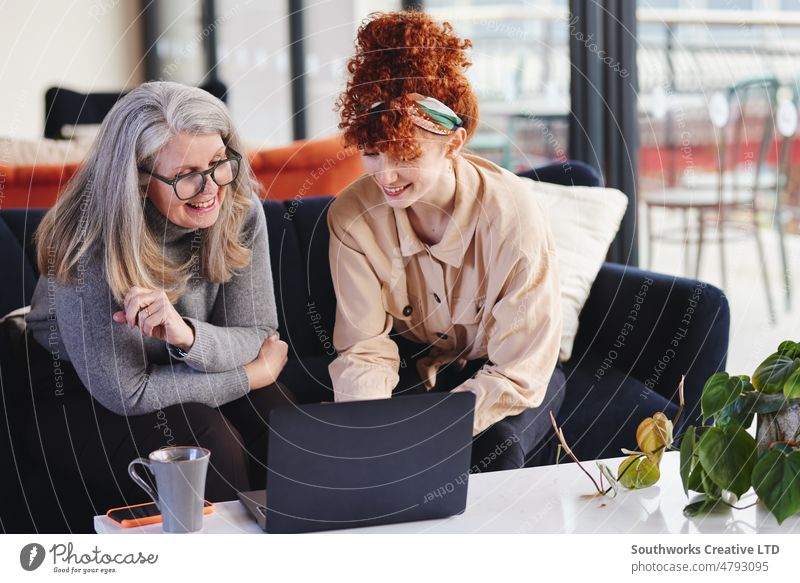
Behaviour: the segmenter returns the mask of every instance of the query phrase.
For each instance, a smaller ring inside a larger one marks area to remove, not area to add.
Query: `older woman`
[[[174,83],[156,82],[142,85],[121,99],[107,116],[88,157],[56,205],[44,218],[37,233],[40,276],[27,320],[28,347],[36,407],[29,438],[32,452],[43,453],[48,466],[82,481],[91,493],[114,487],[124,496],[142,497],[125,473],[129,460],[163,446],[197,444],[212,450],[206,493],[207,499],[233,499],[237,490],[264,486],[267,435],[266,416],[275,405],[292,401],[275,381],[286,361],[287,347],[278,337],[264,213],[256,194],[257,185],[224,105],[206,92]]]
[[[336,401],[387,397],[420,390],[470,391],[476,394],[473,452],[473,471],[518,468],[529,462],[548,463],[555,459],[548,413],[557,413],[563,400],[564,375],[557,362],[561,329],[560,293],[553,240],[549,227],[524,180],[481,158],[466,153],[463,147],[478,125],[478,102],[466,77],[468,42],[455,37],[449,24],[440,24],[420,12],[377,14],[359,28],[356,53],[347,66],[352,76],[339,103],[346,142],[361,149],[366,175],[339,195],[329,211],[331,269],[338,303],[333,341],[340,355],[329,367]]]

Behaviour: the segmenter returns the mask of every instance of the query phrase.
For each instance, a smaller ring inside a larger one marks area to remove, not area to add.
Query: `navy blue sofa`
[[[580,325],[572,357],[564,366],[567,379],[566,399],[557,419],[578,458],[587,460],[621,455],[620,448],[636,448],[635,430],[642,418],[663,410],[671,419],[677,411],[677,388],[681,374],[686,374],[685,396],[687,407],[680,424],[700,421],[699,398],[705,379],[726,366],[730,315],[725,295],[718,289],[694,280],[673,277],[608,262],[601,269],[580,318]],[[272,266],[282,338],[290,344],[290,360],[281,378],[302,403],[332,400],[327,366],[333,357],[332,336],[336,303],[328,264],[328,233],[325,218],[330,196],[264,203],[269,233]],[[91,517],[117,503],[110,491],[108,500],[89,499],[81,484],[62,484],[39,460],[29,454],[23,439],[31,410],[30,389],[20,371],[19,355],[13,357],[0,337],[0,371],[2,378],[0,409],[0,501],[0,532],[91,532]],[[0,315],[28,304],[38,275],[32,237],[43,210],[0,210]],[[574,161],[567,165],[554,165],[525,173],[529,178],[569,184],[598,186],[598,175],[589,167]]]

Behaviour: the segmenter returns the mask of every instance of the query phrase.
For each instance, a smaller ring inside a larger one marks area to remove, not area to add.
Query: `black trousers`
[[[553,430],[549,414],[557,415],[563,403],[566,379],[560,362],[552,372],[544,400],[539,407],[528,409],[517,415],[504,418],[472,438],[471,473],[512,469],[552,464],[556,463],[558,441]],[[425,389],[416,370],[416,360],[428,353],[430,347],[414,343],[394,334],[392,339],[397,342],[401,357],[400,380],[392,395],[397,395],[424,393]],[[470,360],[462,371],[448,365],[439,370],[434,391],[450,391],[475,375],[488,360]]]
[[[211,451],[205,494],[209,501],[235,500],[237,491],[265,488],[266,468],[268,437],[267,416],[272,408],[294,402],[294,398],[282,385],[276,384],[255,391],[217,408],[198,403],[187,403],[166,407],[154,413],[126,417],[110,412],[92,398],[69,363],[62,361],[60,385],[56,387],[52,356],[27,333],[27,347],[34,409],[28,424],[27,446],[30,454],[42,458],[54,478],[73,489],[79,487],[105,511],[102,505],[117,502],[128,504],[146,501],[148,496],[132,481],[127,472],[128,462],[137,457],[146,457],[152,451],[170,445],[199,445]]]

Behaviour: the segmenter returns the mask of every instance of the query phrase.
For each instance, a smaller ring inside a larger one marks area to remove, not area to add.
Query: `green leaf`
[[[689,477],[691,473],[694,455],[695,437],[695,426],[690,426],[686,431],[681,441],[680,452],[680,474],[685,494],[688,496],[689,484]]]
[[[789,454],[794,451],[794,447],[786,443],[781,442],[777,442],[772,445],[771,449],[786,452],[784,453]]]
[[[705,473],[702,466],[699,462],[699,460],[695,460],[695,463],[689,476],[687,485],[689,490],[699,492],[704,492],[704,477]]]
[[[700,477],[702,486],[698,491],[705,493],[708,497],[719,498],[721,495],[722,489],[710,478],[705,470],[700,473]]]
[[[750,391],[741,394],[733,401],[721,409],[714,417],[714,424],[718,427],[723,428],[735,425],[747,430],[751,425],[754,417],[754,407],[758,393]]]
[[[733,426],[723,429],[714,427],[709,429],[703,436],[698,445],[698,452],[700,461],[707,476],[718,486],[722,489],[728,490],[740,497],[751,487],[751,477],[756,458],[756,443],[753,437],[737,426]]]
[[[687,517],[693,517],[722,508],[728,508],[721,501],[719,498],[706,496],[702,496],[700,499],[687,505],[684,509],[683,514]]]
[[[789,340],[786,340],[779,345],[777,353],[785,355],[791,358],[796,358],[800,357],[800,344],[794,342]]]
[[[647,457],[628,456],[620,465],[618,469],[619,482],[628,489],[640,489],[649,487],[656,483],[660,477],[660,473],[659,466]]]
[[[726,372],[720,372],[711,376],[704,386],[701,398],[701,408],[703,419],[710,418],[738,396],[740,391],[740,384],[732,380]]]
[[[755,393],[755,401],[753,405],[753,412],[760,414],[765,414],[774,413],[786,408],[789,404],[782,392],[775,394]]]
[[[784,451],[773,449],[762,456],[753,470],[752,478],[755,491],[780,524],[789,517],[800,511],[800,451],[794,451],[788,454]]]
[[[788,399],[795,399],[800,398],[800,368],[798,368],[785,380],[783,387],[783,394]]]
[[[778,353],[774,353],[762,362],[753,374],[752,382],[756,389],[763,393],[772,394],[781,392],[785,381],[797,368],[798,365],[794,359],[784,354]]]

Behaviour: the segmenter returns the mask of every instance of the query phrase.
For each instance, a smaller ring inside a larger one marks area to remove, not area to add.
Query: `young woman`
[[[560,291],[552,236],[539,208],[522,179],[483,159],[465,153],[464,147],[479,122],[477,100],[465,75],[469,42],[455,37],[449,24],[440,25],[422,13],[406,12],[372,16],[358,31],[356,54],[347,65],[352,77],[338,103],[346,141],[360,148],[366,174],[338,196],[329,211],[331,269],[338,303],[333,342],[340,353],[330,367],[335,401],[388,397],[394,393],[427,390],[473,391],[476,395],[472,470],[479,471],[522,467],[526,462],[545,463],[554,462],[549,413],[557,413],[563,400],[564,376],[557,362],[561,329]]]
[[[30,447],[58,475],[71,477],[75,491],[83,484],[89,496],[99,504],[113,494],[135,500],[144,495],[126,474],[128,461],[163,446],[197,444],[212,450],[205,497],[211,500],[234,500],[238,490],[264,487],[267,436],[266,415],[271,408],[292,399],[275,381],[286,361],[287,345],[279,340],[263,209],[256,195],[257,185],[224,105],[205,91],[173,83],[145,83],[121,99],[107,116],[89,155],[54,208],[47,213],[36,234],[40,275],[27,320],[28,349],[36,409],[29,436]]]

